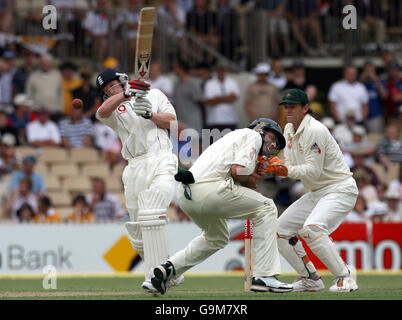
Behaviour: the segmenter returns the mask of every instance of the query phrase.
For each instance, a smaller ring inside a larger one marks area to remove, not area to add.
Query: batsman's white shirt
[[[169,136],[167,129],[160,128],[152,121],[136,115],[132,108],[135,101],[135,96],[130,101],[126,101],[121,104],[113,111],[109,117],[105,118],[100,117],[97,111],[96,118],[116,131],[122,143],[122,148],[121,152],[124,159],[128,160],[150,152],[157,153],[162,151],[171,152],[173,148]],[[152,111],[155,113],[169,113],[176,116],[175,109],[165,95],[158,89],[151,89],[146,96],[152,104]]]
[[[131,221],[137,221],[138,199],[138,193],[144,190],[154,188],[165,194],[166,200],[165,207],[168,207],[173,196],[175,182],[174,175],[177,171],[177,158],[172,151],[172,146],[167,129],[160,128],[152,121],[136,115],[132,107],[135,101],[133,97],[130,101],[126,101],[119,105],[106,119],[99,116],[98,111],[96,114],[97,119],[112,128],[118,135],[122,144],[122,148],[121,152],[124,159],[128,160],[128,164],[125,168],[122,176],[125,192],[126,206],[129,212]],[[165,95],[159,89],[151,89],[146,96],[150,101],[152,105],[152,111],[155,113],[169,113],[176,116],[174,108]]]

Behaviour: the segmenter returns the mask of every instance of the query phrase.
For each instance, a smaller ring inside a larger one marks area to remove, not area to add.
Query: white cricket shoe
[[[142,288],[148,292],[149,293],[158,293],[158,291],[152,284],[150,280],[145,280],[142,284]]]
[[[179,285],[183,283],[185,279],[183,275],[178,276],[180,277],[173,279],[175,278],[170,279],[169,283],[169,287],[179,286]]]
[[[284,283],[279,281],[275,276],[270,276],[272,277],[266,277],[254,278],[253,276],[252,283],[252,284],[250,288],[251,291],[260,292],[289,292],[293,290],[293,286],[290,284]]]
[[[336,278],[334,285],[329,288],[329,291],[334,292],[349,292],[357,290],[358,288],[356,281],[351,277],[349,276],[345,277],[340,277]]]
[[[293,291],[296,292],[314,292],[324,290],[325,286],[321,278],[321,276],[319,279],[315,280],[309,278],[303,277],[300,278],[293,282]]]

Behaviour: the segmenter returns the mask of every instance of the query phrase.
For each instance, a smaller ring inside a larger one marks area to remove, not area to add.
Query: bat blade
[[[140,80],[147,79],[149,76],[152,46],[153,33],[155,16],[156,11],[155,7],[143,7],[140,12],[140,16],[138,24],[136,45],[134,77]]]

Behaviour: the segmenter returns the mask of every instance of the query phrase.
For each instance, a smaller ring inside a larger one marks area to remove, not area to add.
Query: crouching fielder
[[[345,264],[329,236],[338,227],[355,205],[358,190],[349,168],[346,163],[338,145],[326,127],[311,116],[307,96],[304,91],[297,89],[290,89],[284,93],[280,104],[284,109],[287,121],[284,132],[285,139],[287,144],[284,153],[289,178],[300,180],[308,192],[286,209],[278,220],[278,247],[281,254],[299,274],[300,278],[293,283],[294,291],[318,291],[323,289],[324,285],[314,266],[307,256],[298,236],[302,238],[313,252],[327,267],[336,278],[334,285],[330,287],[330,291],[337,292],[347,292],[359,289],[351,274],[350,267]]]
[[[106,69],[98,75],[96,82],[98,91],[102,96],[103,102],[96,114],[97,119],[109,126],[119,134],[122,145],[121,155],[129,162],[122,173],[122,179],[124,186],[126,205],[131,221],[126,224],[132,245],[144,261],[145,277],[143,288],[152,292],[157,292],[150,282],[152,267],[158,265],[167,259],[169,252],[169,243],[166,233],[166,213],[173,196],[175,182],[174,175],[177,171],[177,158],[172,152],[172,146],[167,131],[171,121],[176,121],[175,110],[165,95],[158,89],[149,89],[149,84],[138,80],[128,81],[128,77],[114,69]]]
[[[274,202],[254,190],[257,186],[257,179],[261,179],[265,174],[265,169],[261,163],[257,165],[257,158],[259,154],[271,157],[284,148],[285,142],[281,129],[277,123],[269,119],[257,119],[247,128],[232,131],[214,143],[205,150],[183,177],[176,176],[178,180],[182,182],[178,191],[178,202],[180,206],[202,230],[202,234],[192,240],[187,247],[173,255],[169,260],[154,269],[152,283],[163,295],[169,287],[168,283],[171,277],[180,275],[192,267],[199,264],[216,252],[226,246],[229,240],[229,232],[225,219],[249,219],[253,221],[254,233],[254,255],[255,259],[251,291],[263,291],[286,292],[292,290],[292,286],[279,281],[274,277],[280,273],[280,263],[276,240],[277,220],[277,210]]]

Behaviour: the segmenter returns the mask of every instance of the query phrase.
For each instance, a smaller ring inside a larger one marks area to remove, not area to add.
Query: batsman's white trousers
[[[308,192],[286,209],[278,219],[279,224],[278,233],[281,236],[290,237],[295,236],[300,229],[308,225],[317,225],[328,231],[329,234],[336,230],[350,211],[354,208],[358,194],[358,190],[354,179],[351,177],[341,182],[314,192]]]
[[[169,259],[173,264],[179,276],[190,268],[201,263],[214,253],[228,244],[229,238],[229,232],[225,219],[249,219],[253,221],[254,263],[253,277],[266,277],[280,274],[280,261],[276,238],[277,224],[277,210],[274,202],[255,191],[235,183],[231,177],[225,180],[214,182],[196,183],[190,185],[192,201],[185,198],[183,185],[180,185],[178,192],[178,203],[185,213],[189,215],[196,224],[202,229],[203,233],[191,241],[186,248],[178,252]]]
[[[124,186],[124,191],[126,203],[126,207],[129,213],[131,221],[136,222],[138,221],[138,194],[142,191],[149,189],[155,189],[164,194],[166,201],[165,206],[167,210],[173,197],[175,185],[174,175],[177,173],[177,157],[170,152],[164,152],[159,154],[153,153],[148,153],[138,157],[130,159],[122,174],[122,179]]]

